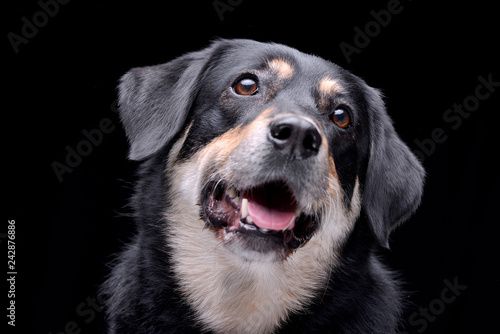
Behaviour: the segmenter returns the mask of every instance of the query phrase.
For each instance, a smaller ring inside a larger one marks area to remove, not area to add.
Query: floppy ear
[[[119,86],[119,104],[120,118],[124,126],[130,145],[129,159],[134,160],[142,160],[156,153],[180,131],[183,126],[198,89],[197,84],[205,66],[211,54],[212,46],[202,51],[190,53],[164,64],[132,69],[121,78]]]
[[[390,119],[386,112],[385,107],[379,92],[369,86],[368,91],[368,107],[371,120],[371,138],[372,144],[364,188],[362,205],[375,234],[381,245],[388,248],[388,240],[391,230],[410,216],[420,204],[423,188],[425,172],[422,166],[415,156],[397,135]]]

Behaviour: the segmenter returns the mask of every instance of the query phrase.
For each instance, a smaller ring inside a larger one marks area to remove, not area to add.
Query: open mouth
[[[202,217],[207,223],[208,227],[214,229],[224,237],[231,236],[238,236],[243,239],[252,250],[261,252],[278,251],[286,255],[298,248],[308,241],[312,235],[316,227],[314,215],[307,214],[302,211],[290,188],[282,181],[276,181],[257,186],[250,189],[238,189],[223,182],[211,182],[205,187],[202,197]]]

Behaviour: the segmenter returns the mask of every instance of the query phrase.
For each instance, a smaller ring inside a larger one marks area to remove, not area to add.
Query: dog
[[[425,173],[420,163],[398,136],[386,111],[381,93],[350,72],[330,62],[283,45],[246,40],[218,39],[201,51],[186,54],[165,64],[132,69],[121,78],[118,90],[120,117],[130,144],[129,159],[140,162],[134,196],[131,200],[137,232],[117,259],[103,287],[109,333],[252,333],[394,333],[398,330],[402,308],[400,285],[395,273],[385,267],[377,255],[381,249],[388,248],[389,233],[413,213],[421,201]]]

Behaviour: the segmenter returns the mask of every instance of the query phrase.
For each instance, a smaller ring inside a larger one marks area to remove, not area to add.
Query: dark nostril
[[[280,140],[285,140],[289,139],[292,133],[292,129],[290,125],[286,124],[277,124],[277,125],[271,128],[271,134],[273,138]]]
[[[316,130],[312,130],[314,131],[308,131],[305,136],[303,143],[304,148],[310,150],[314,151],[318,151],[321,143],[321,138],[319,134]]]

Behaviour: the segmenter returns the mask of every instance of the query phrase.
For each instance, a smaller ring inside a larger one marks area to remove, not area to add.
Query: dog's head
[[[164,150],[169,150],[165,168],[170,200],[166,215],[195,239],[200,230],[209,231],[211,238],[246,260],[282,260],[314,238],[323,242],[328,239],[327,247],[339,245],[347,238],[362,210],[366,212],[374,237],[386,247],[391,229],[411,214],[420,202],[424,173],[420,164],[395,132],[378,91],[368,86],[364,81],[332,63],[281,45],[260,43],[246,40],[219,40],[204,50],[188,54],[162,65],[133,69],[122,77],[119,89],[120,114],[131,146],[129,157],[134,160],[146,160]]]

